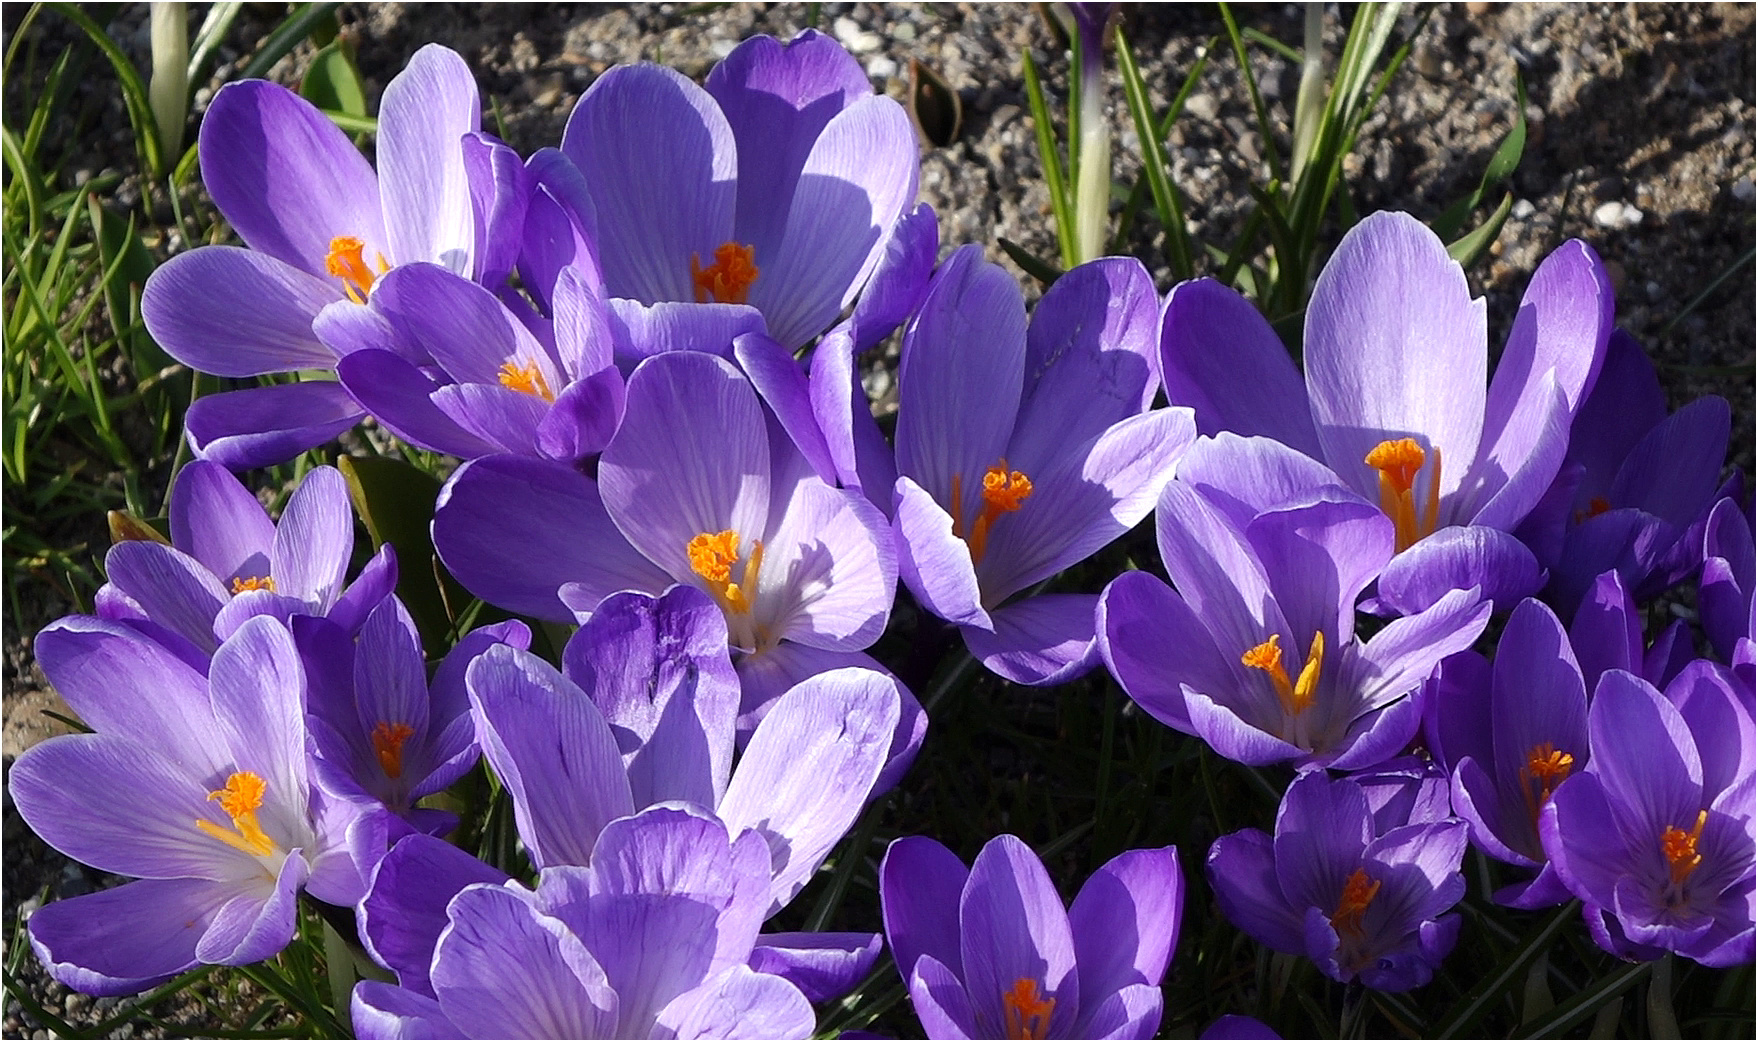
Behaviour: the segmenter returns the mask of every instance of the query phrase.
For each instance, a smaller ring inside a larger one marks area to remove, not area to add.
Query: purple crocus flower
[[[344,834],[360,808],[321,795],[309,783],[303,673],[291,636],[276,619],[250,618],[216,651],[207,675],[132,629],[103,619],[73,615],[47,626],[36,638],[36,658],[51,682],[94,733],[54,737],[22,754],[10,771],[11,796],[24,820],[47,842],[73,859],[139,880],[114,889],[49,904],[30,917],[31,946],[55,978],[80,991],[109,995],[140,992],[200,964],[244,965],[275,955],[295,936],[299,890],[331,903],[352,904],[363,890],[361,875],[344,847]]]
[[[1731,496],[1716,503],[1704,527],[1704,564],[1699,586],[1698,605],[1702,625],[1716,654],[1726,663],[1746,671],[1748,684],[1754,660],[1754,616],[1755,554],[1752,521]]]
[[[1161,361],[1170,402],[1194,405],[1199,432],[1270,436],[1328,465],[1347,486],[1379,506],[1395,523],[1397,557],[1380,578],[1378,608],[1403,615],[1430,606],[1449,590],[1475,585],[1501,606],[1536,592],[1545,579],[1531,551],[1509,533],[1533,510],[1563,463],[1569,425],[1595,381],[1612,327],[1613,293],[1593,249],[1578,241],[1567,242],[1541,264],[1528,288],[1486,393],[1487,351],[1484,302],[1472,299],[1462,270],[1432,231],[1405,213],[1383,212],[1367,217],[1346,233],[1315,284],[1304,327],[1304,380],[1268,323],[1241,295],[1213,280],[1194,280],[1174,288],[1165,309]]]
[[[451,812],[415,806],[418,800],[445,789],[476,764],[479,755],[465,687],[465,669],[489,647],[504,643],[524,650],[531,634],[522,622],[511,621],[480,628],[464,636],[441,662],[430,686],[427,680],[419,634],[403,604],[394,595],[386,598],[367,618],[357,638],[341,627],[320,618],[296,618],[292,627],[310,682],[308,706],[316,778],[327,790],[359,802],[378,803],[405,822],[386,837],[387,844],[409,828],[441,835],[457,824]]]
[[[1403,991],[1426,984],[1457,939],[1460,919],[1447,911],[1465,894],[1465,883],[1460,868],[1467,841],[1466,824],[1453,818],[1405,823],[1372,812],[1366,792],[1348,778],[1331,779],[1321,770],[1301,774],[1289,787],[1278,810],[1274,837],[1253,828],[1219,838],[1208,853],[1208,876],[1225,917],[1244,932],[1276,951],[1309,956],[1328,977],[1345,983],[1359,978],[1366,986],[1385,991]]]
[[[834,488],[815,475],[799,449],[770,416],[746,377],[727,360],[700,352],[676,351],[647,358],[630,377],[623,423],[601,457],[596,482],[568,465],[496,455],[460,467],[442,493],[434,520],[434,542],[447,566],[467,588],[492,604],[544,618],[568,620],[587,618],[609,594],[630,589],[657,594],[678,582],[706,592],[723,612],[744,688],[744,709],[751,723],[781,693],[811,673],[842,666],[879,667],[861,652],[881,635],[889,614],[896,578],[895,554],[883,517],[858,494]]]
[[[1701,397],[1669,416],[1659,382],[1640,344],[1619,330],[1610,338],[1602,371],[1572,424],[1565,466],[1541,506],[1519,532],[1538,552],[1552,575],[1545,596],[1566,616],[1571,614],[1597,576],[1614,567],[1637,600],[1646,601],[1695,572],[1702,561],[1703,526],[1717,498],[1719,476],[1729,437],[1730,416],[1727,401],[1715,396]]]
[[[392,546],[383,545],[352,585],[343,583],[354,540],[354,519],[344,479],[336,469],[324,465],[309,472],[291,496],[278,524],[232,473],[213,461],[194,461],[179,472],[170,497],[171,543],[133,539],[113,545],[104,562],[109,581],[99,592],[96,606],[103,617],[131,621],[187,654],[208,655],[248,617],[268,613],[285,621],[300,615],[324,616],[352,634],[398,581]]]
[[[1164,488],[1155,517],[1160,552],[1176,592],[1148,571],[1127,572],[1112,582],[1101,596],[1098,612],[1101,650],[1113,675],[1136,702],[1167,726],[1199,736],[1228,759],[1255,765],[1283,762],[1356,770],[1395,756],[1409,741],[1421,721],[1421,684],[1444,658],[1469,647],[1487,623],[1491,607],[1472,590],[1454,590],[1420,613],[1395,620],[1365,643],[1355,638],[1355,601],[1393,555],[1393,524],[1370,503],[1337,484],[1322,466],[1273,440],[1225,435],[1199,441],[1180,462],[1180,476]]]
[[[1072,906],[1066,908],[1037,855],[1015,836],[1001,835],[987,842],[970,869],[944,845],[923,836],[893,841],[880,868],[881,899],[887,937],[928,1038],[1151,1038],[1158,1031],[1162,1013],[1161,983],[1177,941],[1185,892],[1175,847],[1127,851],[1105,864],[1083,885]]]
[[[1750,709],[1731,675],[1720,665],[1701,660],[1684,670],[1663,693],[1633,674],[1612,670],[1601,680],[1587,718],[1591,763],[1557,788],[1539,823],[1540,836],[1561,881],[1585,903],[1584,915],[1597,944],[1624,959],[1654,958],[1669,950],[1708,966],[1725,967],[1754,958],[1754,726]]]
[[[768,901],[769,849],[750,831],[736,836],[712,816],[682,805],[654,808],[607,824],[589,864],[544,868],[533,892],[515,883],[476,882],[451,899],[430,967],[431,993],[370,981],[357,984],[352,1005],[353,1025],[361,1038],[809,1038],[816,1023],[810,1002],[792,983],[748,967]]]
[[[439,45],[428,45],[384,88],[377,139],[378,173],[328,117],[286,88],[258,79],[226,85],[215,95],[202,124],[199,147],[204,186],[248,248],[208,245],[177,256],[155,271],[143,290],[142,315],[152,335],[173,357],[197,370],[231,378],[335,367],[338,355],[313,333],[313,322],[350,321],[347,310],[365,302],[378,276],[397,264],[431,260],[470,276],[479,275],[475,212],[462,139],[480,129],[480,99],[464,59]],[[186,418],[187,435],[196,453],[237,470],[281,461],[335,437],[361,419],[361,408],[339,383],[311,382],[210,395],[194,402]]]
[[[1431,748],[1451,769],[1454,808],[1469,826],[1474,844],[1494,858],[1536,872],[1536,876],[1495,893],[1496,902],[1529,909],[1561,903],[1570,898],[1544,851],[1537,831],[1540,814],[1561,782],[1588,764],[1587,691],[1567,633],[1550,609],[1534,599],[1517,605],[1502,634],[1492,665],[1486,667],[1480,659],[1448,663],[1443,688],[1430,700]]]
[[[917,187],[918,145],[903,107],[875,92],[859,64],[831,37],[807,29],[786,44],[764,35],[746,40],[713,69],[702,88],[671,69],[647,63],[611,69],[591,86],[570,117],[561,148],[585,179],[607,292],[625,322],[666,322],[691,308],[756,309],[771,338],[795,350],[828,328],[855,298],[883,257],[892,228],[911,206]]]
[[[900,363],[894,524],[903,579],[924,608],[957,625],[972,653],[1003,677],[1022,683],[1053,684],[1077,676],[1096,665],[1092,594],[1043,595],[1008,604],[1007,599],[1089,557],[1145,517],[1194,433],[1188,409],[1147,410],[1158,388],[1154,372],[1156,295],[1145,269],[1132,259],[1106,258],[1075,268],[1057,281],[1038,304],[1029,328],[1017,283],[997,266],[982,261],[980,247],[966,245],[943,263],[920,310],[905,329]]]

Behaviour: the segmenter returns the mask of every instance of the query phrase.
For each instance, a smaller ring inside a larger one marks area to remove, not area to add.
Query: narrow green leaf
[[[1622,964],[1611,973],[1592,982],[1586,987],[1558,1005],[1551,1013],[1532,1024],[1522,1026],[1523,1033],[1518,1037],[1535,1039],[1558,1037],[1586,1019],[1593,1016],[1628,990],[1648,977],[1652,969],[1651,963]]]
[[[215,50],[226,37],[235,19],[244,6],[241,0],[224,0],[211,5],[197,33],[192,46],[186,70],[187,79],[192,88],[201,82],[206,75]]]
[[[1491,1006],[1507,997],[1515,981],[1530,963],[1546,951],[1559,933],[1579,916],[1580,902],[1571,902],[1555,912],[1517,948],[1511,952],[1458,1003],[1440,1021],[1432,1036],[1436,1039],[1448,1039],[1458,1037],[1476,1024]]]
[[[1037,279],[1046,289],[1064,273],[1051,263],[1035,256],[1016,243],[1003,236],[997,240],[1004,252],[1028,274]]]
[[[367,117],[365,90],[349,48],[339,38],[317,52],[300,85],[299,94],[318,108],[360,118]]]
[[[1228,37],[1239,66],[1241,76],[1245,81],[1263,142],[1265,159],[1273,180],[1282,180],[1284,176],[1275,140],[1274,127],[1256,80],[1242,36],[1228,4],[1220,3],[1219,9],[1226,27]]]
[[[1073,266],[1074,249],[1072,205],[1068,197],[1067,178],[1056,142],[1041,82],[1031,55],[1029,50],[1022,55],[1023,80],[1032,117],[1047,191],[1050,197],[1064,270]]]
[[[340,5],[339,0],[328,2],[302,4],[271,34],[257,53],[237,75],[238,79],[263,78],[274,64],[288,53],[327,19],[331,17]]]
[[[399,565],[397,592],[416,622],[429,658],[438,659],[449,649],[453,620],[446,604],[464,604],[470,596],[437,566],[430,534],[430,527],[441,482],[402,460],[383,457],[342,457],[336,463],[346,480],[355,509],[364,522],[376,548],[388,542],[395,546]]]
[[[156,177],[164,173],[164,163],[158,128],[146,88],[133,64],[112,38],[74,3],[57,2],[48,5],[79,27],[106,56],[118,77],[140,159],[141,168]]]
[[[1508,192],[1494,212],[1474,231],[1450,244],[1447,249],[1450,256],[1463,267],[1469,268],[1475,265],[1487,251],[1498,235],[1510,212],[1513,204],[1513,194]]]
[[[1175,278],[1186,279],[1193,273],[1184,218],[1177,191],[1169,176],[1161,129],[1153,118],[1147,89],[1128,41],[1119,27],[1115,36],[1115,49],[1119,72],[1124,84],[1127,105],[1135,127],[1143,163],[1143,175],[1149,186],[1162,227],[1165,231],[1169,266]]]

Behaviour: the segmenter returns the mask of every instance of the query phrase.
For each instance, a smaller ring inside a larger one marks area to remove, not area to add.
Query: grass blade
[[[110,62],[118,78],[134,135],[141,168],[156,177],[164,173],[164,160],[157,123],[146,88],[134,66],[113,39],[77,6],[71,3],[58,2],[48,5],[79,27],[103,53]]]
[[[1022,71],[1028,102],[1033,120],[1047,190],[1050,196],[1062,261],[1065,269],[1073,266],[1074,253],[1072,208],[1067,192],[1067,178],[1056,143],[1042,85],[1034,62],[1028,50],[1022,57]]]
[[[1143,176],[1151,191],[1162,227],[1165,231],[1168,261],[1174,278],[1182,280],[1191,276],[1192,268],[1187,232],[1178,193],[1169,176],[1164,148],[1164,135],[1152,115],[1146,87],[1134,55],[1120,27],[1115,34],[1115,48],[1119,71],[1124,83],[1127,106],[1135,126],[1143,164]],[[1174,115],[1181,108],[1182,94],[1169,112]]]
[[[1491,1006],[1511,993],[1515,982],[1531,962],[1548,949],[1558,933],[1579,915],[1579,902],[1571,902],[1558,910],[1518,948],[1510,954],[1486,977],[1449,1011],[1432,1035],[1436,1039],[1452,1039],[1473,1026]]]

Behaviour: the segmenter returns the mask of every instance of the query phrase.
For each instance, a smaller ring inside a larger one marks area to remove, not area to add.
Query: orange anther
[[[410,724],[378,722],[371,733],[371,740],[377,760],[388,779],[398,779],[403,771],[402,749],[414,732]]]
[[[1379,486],[1382,511],[1395,523],[1396,550],[1401,551],[1433,532],[1438,524],[1441,469],[1441,452],[1437,445],[1427,452],[1412,438],[1381,441],[1366,455],[1365,462],[1379,472]],[[1418,474],[1430,454],[1433,461],[1426,499],[1426,512],[1419,512],[1415,500],[1414,485]]]
[[[497,377],[502,386],[515,391],[535,396],[546,402],[554,403],[555,397],[538,367],[534,364],[521,366],[513,362],[502,363]]]
[[[761,273],[754,263],[754,247],[729,241],[714,250],[715,262],[707,267],[701,266],[699,254],[693,254],[691,261],[691,278],[694,285],[696,303],[714,302],[738,304],[746,303],[749,289]]]
[[[1698,844],[1707,819],[1707,810],[1700,810],[1691,831],[1670,825],[1664,829],[1660,840],[1663,854],[1668,863],[1671,882],[1680,885],[1700,866],[1702,857],[1698,850]]]
[[[1341,934],[1360,935],[1362,931],[1362,919],[1381,887],[1381,882],[1370,878],[1363,868],[1358,867],[1346,880],[1337,909],[1330,918],[1333,927]]]
[[[218,802],[223,810],[232,820],[234,832],[199,818],[195,823],[200,831],[245,853],[260,857],[270,856],[276,849],[274,841],[263,832],[255,812],[262,806],[267,784],[259,775],[248,771],[238,771],[230,775],[224,788],[209,793],[209,800]]]
[[[260,577],[234,578],[232,582],[232,593],[235,595],[251,591],[260,590],[275,591],[276,587],[274,579],[268,576]]]
[[[343,287],[350,299],[357,303],[364,303],[377,274],[366,263],[363,256],[364,244],[360,239],[350,236],[336,236],[330,242],[329,251],[325,259],[326,272],[343,280]],[[378,270],[381,274],[387,267],[380,256]]]
[[[1055,999],[1043,996],[1035,979],[1021,977],[1002,997],[1007,1038],[1017,1040],[1041,1040],[1047,1037],[1051,1016],[1056,1004]]]

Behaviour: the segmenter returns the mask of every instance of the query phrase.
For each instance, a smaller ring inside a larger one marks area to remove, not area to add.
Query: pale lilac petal
[[[1074,942],[1066,909],[1036,853],[1015,837],[1003,834],[986,844],[974,863],[960,903],[961,951],[964,979],[979,1028],[988,1037],[998,1037],[1004,1028],[1002,997],[1022,978],[1038,984],[1044,997],[1055,1002],[1047,1036],[1070,1034],[1080,1007],[1080,984],[1077,974]]]
[[[1613,802],[1635,813],[1634,821],[1619,821],[1620,827],[1650,830],[1657,836],[1666,825],[1691,821],[1702,807],[1702,768],[1695,740],[1679,711],[1651,686],[1630,674],[1614,671],[1602,677],[1590,703],[1589,735],[1593,769]]]
[[[614,363],[614,345],[602,286],[595,282],[596,274],[571,263],[562,268],[555,277],[553,312],[557,351],[565,371],[574,379],[597,373]]]
[[[1726,793],[1737,789],[1743,779],[1750,778],[1754,772],[1753,719],[1749,712],[1740,708],[1743,700],[1738,689],[1738,683],[1726,667],[1708,660],[1696,660],[1679,673],[1665,689],[1665,695],[1679,710],[1696,743],[1701,763],[1704,793]]]
[[[1185,691],[1185,703],[1192,732],[1206,742],[1224,758],[1252,766],[1264,766],[1306,756],[1308,751],[1264,730],[1247,720],[1246,713],[1251,707],[1237,710],[1207,693],[1187,687]],[[1265,715],[1260,712],[1249,714],[1258,719]]]
[[[462,274],[473,270],[474,222],[462,137],[479,130],[481,105],[474,79],[466,63],[456,52],[434,43],[417,50],[404,69],[387,84],[381,99],[377,147],[387,239],[393,264],[433,261]]]
[[[989,1037],[978,1028],[970,999],[964,985],[952,972],[932,956],[922,956],[910,972],[908,982],[912,1004],[928,1038],[937,1039],[967,1039]]]
[[[303,599],[317,608],[313,614],[328,610],[339,594],[353,547],[354,517],[345,480],[337,469],[324,465],[311,470],[289,500],[277,526],[272,557],[276,593]]]
[[[113,585],[140,607],[151,620],[170,629],[209,654],[218,645],[212,630],[214,617],[229,600],[231,595],[204,566],[186,554],[168,545],[143,541],[128,541],[114,545],[105,557],[105,569]]]
[[[1178,463],[1178,480],[1199,489],[1210,503],[1224,511],[1236,528],[1243,530],[1256,515],[1309,499],[1321,489],[1343,487],[1342,479],[1321,462],[1278,441],[1263,437],[1244,437],[1225,432],[1213,436],[1197,438]]]
[[[1225,431],[1247,436],[1265,436],[1315,458],[1321,454],[1305,387],[1288,351],[1256,307],[1231,288],[1208,278],[1181,282],[1167,297],[1161,320],[1160,364],[1169,404],[1192,406],[1198,431],[1206,436]]]
[[[551,459],[570,462],[598,453],[606,446],[619,426],[624,411],[625,387],[622,375],[613,368],[605,368],[571,384],[559,395],[538,426],[536,440],[539,450]]]
[[[931,956],[954,974],[961,972],[959,904],[970,869],[940,842],[924,836],[910,836],[891,842],[879,869],[882,912],[888,942],[898,968],[908,978],[922,956]]]
[[[855,348],[847,331],[840,327],[821,338],[811,357],[809,384],[812,409],[834,467],[836,480],[845,488],[858,490],[888,516],[892,506],[891,493],[897,477],[894,453],[878,427],[857,370]]]
[[[993,632],[970,626],[960,630],[970,650],[989,670],[1016,683],[1037,686],[1051,686],[1082,676],[1098,665],[1100,658],[1095,631],[1096,594],[1048,594],[1029,598],[990,612]]]
[[[352,583],[345,588],[327,613],[328,619],[351,633],[357,630],[365,618],[379,603],[392,594],[398,584],[398,569],[394,545],[388,542],[380,545]]]
[[[535,366],[553,393],[567,382],[548,353],[491,291],[437,264],[405,264],[384,276],[373,292],[374,305],[454,378],[460,382],[501,386],[502,365]]]
[[[735,1038],[802,1039],[811,1038],[817,1022],[810,1002],[794,985],[780,977],[736,965],[669,1002],[656,1016],[657,1028],[678,1039],[728,1039]]]
[[[1452,591],[1476,588],[1485,600],[1507,610],[1520,599],[1535,594],[1544,584],[1545,574],[1528,548],[1503,530],[1474,525],[1447,528],[1425,538],[1392,559],[1380,576],[1376,594],[1379,604],[1386,612],[1407,615],[1426,610]]]
[[[199,146],[203,185],[239,236],[252,248],[322,277],[332,238],[345,236],[364,241],[369,262],[374,248],[385,249],[377,179],[370,164],[332,121],[287,88],[262,80],[245,80],[226,85],[215,95],[202,122]]]
[[[897,584],[898,565],[895,545],[883,515],[858,494],[835,489],[810,476],[799,481],[768,537],[752,613],[760,625],[775,637],[829,650],[850,651],[867,648],[883,633]]]
[[[237,478],[219,465],[200,460],[191,462],[178,473],[169,509],[172,543],[208,568],[224,584],[237,577],[260,577],[270,574],[269,554],[276,530],[265,509]]]
[[[635,298],[643,303],[695,300],[690,267],[692,256],[706,259],[733,235],[737,157],[732,131],[712,96],[675,71],[657,65],[645,64],[614,68],[596,80],[577,105],[564,132],[562,150],[580,170],[593,202],[606,286],[611,296]]]
[[[1443,498],[1457,489],[1477,456],[1486,396],[1487,334],[1483,300],[1473,300],[1461,269],[1431,230],[1407,214],[1385,211],[1368,216],[1347,232],[1316,281],[1308,311],[1304,344],[1308,392],[1316,431],[1327,462],[1359,493],[1377,502],[1377,474],[1364,463],[1367,453],[1381,441],[1413,435],[1423,446],[1441,448],[1447,464],[1440,483]]]
[[[573,621],[573,614],[558,596],[558,588],[568,583],[581,583],[580,594],[594,606],[605,596],[622,589],[663,590],[674,581],[623,540],[605,509],[595,483],[574,469],[551,461],[501,456],[481,459],[462,466],[443,488],[437,504],[433,529],[435,547],[448,569],[471,592],[489,602],[518,613],[560,621]]]
[[[195,455],[236,471],[286,462],[300,453],[329,442],[364,418],[364,412],[344,387],[332,381],[310,381],[205,395],[192,403],[185,415],[186,437]]]
[[[428,996],[374,980],[363,980],[356,985],[350,1003],[351,1023],[357,1038],[387,1040],[410,1039],[452,1039],[461,1037],[461,1030],[447,1020],[437,1001]]]
[[[695,536],[732,530],[744,560],[752,542],[768,529],[770,457],[762,408],[746,377],[725,360],[694,352],[675,352],[650,358],[630,377],[624,422],[601,458],[598,475],[606,506],[629,542],[679,581],[697,580],[686,548]]]
[[[1444,504],[1440,512],[1441,523],[1468,523],[1511,531],[1540,504],[1562,466],[1569,436],[1569,402],[1555,372],[1546,372],[1536,383],[1521,411],[1531,414],[1520,421],[1526,429],[1519,435],[1512,455],[1503,455],[1508,447],[1498,444],[1481,456],[1466,477],[1465,493]]]
[[[1360,672],[1341,681],[1356,689],[1365,705],[1382,706],[1418,687],[1444,658],[1469,648],[1488,623],[1492,607],[1469,590],[1454,590],[1443,596],[1423,612],[1392,621],[1362,646],[1353,665]]]
[[[993,626],[983,606],[981,593],[967,544],[952,533],[953,521],[950,515],[908,476],[899,476],[896,483],[893,529],[897,541],[900,577],[923,607],[946,620],[964,626]]]
[[[474,255],[470,276],[485,285],[498,285],[507,281],[515,266],[523,242],[533,177],[516,151],[487,134],[477,132],[464,135],[461,142],[472,203]],[[449,198],[447,205],[456,205]]]
[[[782,235],[769,255],[759,245],[755,259],[761,273],[750,288],[750,303],[762,310],[772,335],[785,346],[799,347],[832,324],[879,262],[891,227],[915,196],[919,156],[915,133],[903,108],[885,96],[869,96],[857,100],[833,117],[813,144],[791,198]]]
[[[1293,634],[1324,632],[1334,644],[1345,640],[1353,630],[1355,606],[1363,589],[1379,575],[1394,553],[1394,525],[1379,509],[1338,485],[1313,492],[1284,506],[1262,512],[1247,523],[1243,533],[1257,555]]]
[[[1164,487],[1155,517],[1159,549],[1170,580],[1225,654],[1232,657],[1263,642],[1271,634],[1287,633],[1285,620],[1273,597],[1267,577],[1239,531],[1195,490],[1175,480]]]
[[[782,977],[797,988],[812,1002],[825,1002],[840,998],[854,988],[872,968],[883,945],[883,935],[866,933],[771,933],[761,935],[748,963],[752,970]]]
[[[437,945],[433,970],[433,987],[445,1016],[469,1038],[600,1038],[615,1032],[618,1019],[618,997],[591,951],[562,922],[535,909],[528,893],[508,887],[478,884],[456,897],[449,908],[450,925]]]
[[[280,952],[293,940],[298,926],[298,895],[307,880],[309,869],[304,859],[296,854],[284,859],[272,888],[266,893],[255,890],[237,894],[221,906],[196,948],[196,956],[201,962],[228,965],[246,965],[264,960]]]
[[[894,225],[878,263],[855,305],[851,320],[854,351],[858,353],[872,347],[891,333],[915,311],[924,297],[935,266],[939,245],[938,224],[934,210],[926,203],[920,203],[910,212],[900,217]]]
[[[1082,1010],[1082,1022],[1076,1026],[1076,1033],[1082,1037],[1097,1039],[1150,1039],[1158,1033],[1163,1014],[1163,995],[1158,985],[1130,984],[1109,995],[1101,1001],[1089,998]]]
[[[853,668],[816,675],[779,699],[752,736],[718,811],[730,830],[754,829],[768,841],[774,861],[773,908],[779,908],[794,896],[855,819],[886,760],[899,719],[901,698],[896,680],[883,674]]]
[[[1167,584],[1145,571],[1125,572],[1105,588],[1096,610],[1100,648],[1109,669],[1128,695],[1154,718],[1181,732],[1194,734],[1185,703],[1184,687],[1218,694],[1233,684],[1234,674],[1226,656],[1220,652],[1203,621]]]
[[[370,888],[358,907],[360,939],[373,959],[396,972],[403,987],[430,994],[429,976],[434,948],[448,922],[446,907],[463,888],[478,883],[504,884],[510,877],[447,842],[430,836],[413,834],[397,842],[374,869]]]
[[[1177,943],[1184,899],[1184,885],[1175,847],[1127,851],[1106,863],[1084,883],[1069,910],[1081,986],[1083,1012],[1130,985],[1159,986]]]
[[[921,309],[905,329],[898,380],[900,403],[895,436],[899,475],[908,475],[938,503],[951,505],[954,475],[961,477],[962,514],[975,518],[983,472],[999,463],[1008,445],[1020,404],[1026,341],[1025,309],[1016,281],[997,266],[983,261],[979,246],[963,246],[940,266]]]
[[[322,309],[340,299],[340,291],[332,284],[267,255],[235,247],[208,246],[180,254],[154,270],[142,294],[141,313],[150,334],[173,357],[196,370],[223,376],[242,377],[304,369],[333,368],[337,353],[318,339],[311,326]]]
[[[611,821],[635,811],[620,751],[604,717],[578,687],[536,656],[502,645],[490,649],[468,666],[467,679],[479,740],[484,754],[513,798],[520,834],[537,867],[588,864],[600,831]]]
[[[525,394],[497,384],[463,383],[441,386],[431,396],[432,404],[455,425],[472,437],[490,445],[498,452],[522,456],[538,456],[538,432],[549,411],[548,405],[535,395]]]
[[[220,905],[231,893],[226,887],[195,879],[148,880],[46,904],[31,915],[28,924],[31,946],[51,976],[67,986],[90,995],[126,995],[145,991],[199,964],[194,951]]]
[[[311,322],[312,333],[340,359],[361,351],[382,350],[391,352],[413,364],[431,364],[431,359],[411,339],[404,328],[393,322],[376,307],[376,293],[372,306],[363,306],[351,300],[337,300],[324,307]]]
[[[216,651],[210,673],[210,689],[215,715],[236,770],[252,771],[267,783],[266,802],[284,807],[303,819],[309,786],[309,760],[305,733],[306,687],[304,671],[290,632],[277,621],[261,616],[247,621]],[[273,817],[266,810],[263,816],[273,825]]]
[[[829,483],[837,482],[837,471],[824,435],[813,412],[807,375],[790,351],[765,334],[745,334],[733,343],[733,353],[735,359],[788,435],[793,444],[808,461],[819,478]]]
[[[762,313],[746,304],[700,304],[665,301],[647,304],[634,300],[612,298],[607,303],[607,320],[617,361],[627,369],[648,357],[674,351],[700,352],[731,359],[734,341],[740,336],[765,332]]]
[[[440,388],[414,365],[388,350],[362,350],[346,356],[336,365],[340,382],[353,398],[383,426],[404,441],[418,447],[467,459],[492,454],[497,447],[461,427],[431,401],[431,394]]]
[[[683,800],[714,808],[725,791],[730,772],[740,694],[739,681],[727,652],[725,616],[706,595],[692,587],[678,584],[657,600],[638,593],[622,593],[606,598],[566,646],[563,656],[564,670],[602,712],[621,751],[635,807],[643,807],[669,800]]]

